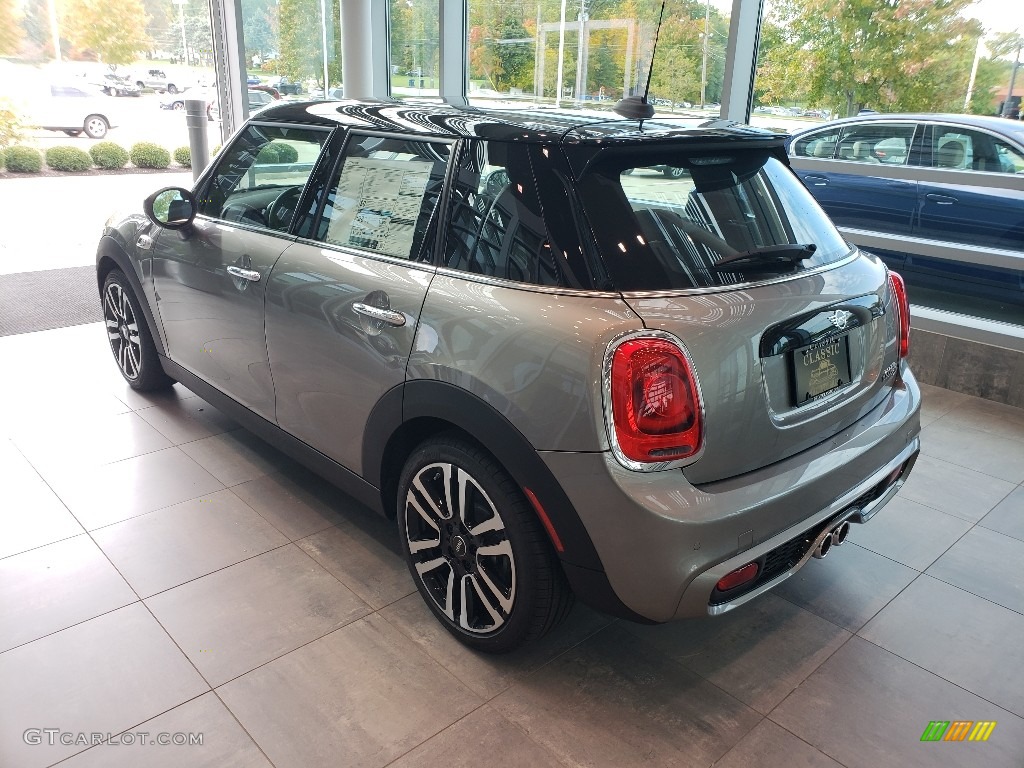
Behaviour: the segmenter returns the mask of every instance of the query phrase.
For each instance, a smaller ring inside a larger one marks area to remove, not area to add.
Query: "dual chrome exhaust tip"
[[[813,556],[818,559],[824,558],[833,546],[840,546],[845,542],[849,534],[850,528],[850,524],[848,520],[844,520],[823,534],[819,539],[813,551]]]

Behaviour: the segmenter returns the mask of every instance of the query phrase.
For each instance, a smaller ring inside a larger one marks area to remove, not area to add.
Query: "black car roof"
[[[734,122],[694,115],[638,121],[621,118],[610,112],[557,110],[527,105],[519,109],[501,110],[399,101],[320,101],[278,103],[259,112],[258,120],[359,128],[446,138],[476,137],[512,141],[545,142],[557,141],[610,144],[645,142],[683,138],[730,140],[759,140],[781,145],[784,137],[774,133]]]

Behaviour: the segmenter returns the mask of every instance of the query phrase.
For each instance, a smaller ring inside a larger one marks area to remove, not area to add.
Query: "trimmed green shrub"
[[[211,157],[213,157],[217,155],[220,151],[222,147],[222,144],[219,144],[212,148],[211,153]]]
[[[256,164],[284,164],[297,162],[298,158],[298,152],[292,145],[276,141],[272,141],[263,147],[258,154]]]
[[[21,173],[39,173],[42,167],[42,157],[38,150],[33,148],[19,145],[8,148],[5,154],[5,160],[6,166],[9,171]]]
[[[129,155],[128,151],[116,143],[108,141],[102,141],[92,145],[89,150],[90,155],[94,164],[101,169],[112,170],[123,168],[127,163],[129,159]]]
[[[130,152],[130,159],[134,166],[141,168],[146,168],[165,169],[170,165],[171,159],[170,153],[164,148],[156,144],[149,142],[139,142],[132,146]]]
[[[3,148],[14,144],[22,138],[24,126],[22,122],[22,118],[15,108],[13,103],[8,98],[0,97],[0,154],[3,154]]]
[[[175,162],[181,166],[191,168],[191,156],[190,147],[186,146],[182,146],[175,149],[173,154]]]
[[[53,146],[46,150],[45,157],[46,165],[54,170],[72,172],[81,172],[92,168],[92,160],[89,154],[76,146]]]

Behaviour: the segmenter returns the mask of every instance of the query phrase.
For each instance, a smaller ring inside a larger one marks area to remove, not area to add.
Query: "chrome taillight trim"
[[[663,330],[633,330],[616,336],[609,343],[605,353],[602,368],[602,390],[603,410],[606,432],[612,453],[622,466],[632,471],[649,472],[678,468],[695,463],[703,454],[707,443],[705,410],[699,377],[692,358],[683,342],[675,335]],[[665,341],[676,347],[685,359],[693,379],[701,424],[701,442],[696,452],[687,458],[658,462],[642,462],[631,459],[624,454],[619,444],[615,427],[611,393],[612,383],[612,365],[616,351],[623,343],[640,339],[655,339]]]

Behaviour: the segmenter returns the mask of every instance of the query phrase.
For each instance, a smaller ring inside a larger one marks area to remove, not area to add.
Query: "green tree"
[[[974,0],[782,0],[773,7],[772,21],[781,35],[770,56],[763,57],[762,69],[773,89],[792,81],[792,74],[778,70],[791,55],[806,69],[806,95],[810,103],[853,115],[864,106],[886,111],[939,111],[961,108],[981,24],[960,15]]]
[[[281,73],[297,80],[313,79],[323,86],[322,30],[319,0],[279,0],[279,31],[280,55],[278,66]],[[332,83],[341,82],[341,46],[335,23],[328,26],[329,76]],[[340,19],[340,0],[334,0],[327,6],[332,19]]]
[[[148,21],[141,0],[71,0],[66,9],[63,25],[69,40],[81,52],[90,53],[114,70],[119,66],[134,62],[140,52],[150,49],[151,41],[144,32]]]
[[[14,0],[0,0],[0,55],[10,55],[18,52],[21,44],[22,29],[16,18]]]

